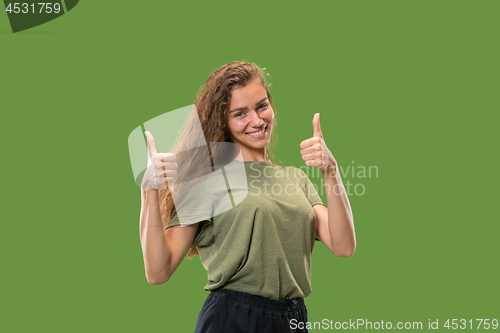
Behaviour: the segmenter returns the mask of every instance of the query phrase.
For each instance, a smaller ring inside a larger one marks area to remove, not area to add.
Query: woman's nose
[[[263,121],[259,115],[257,111],[254,111],[250,113],[250,125],[253,127],[257,128],[261,126]]]

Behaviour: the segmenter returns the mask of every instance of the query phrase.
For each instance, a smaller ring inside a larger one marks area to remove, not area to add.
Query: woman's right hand
[[[146,171],[141,184],[141,188],[151,190],[167,189],[168,183],[171,184],[177,174],[177,166],[175,154],[169,153],[157,153],[153,136],[149,131],[145,132],[147,138],[148,154],[148,162]]]

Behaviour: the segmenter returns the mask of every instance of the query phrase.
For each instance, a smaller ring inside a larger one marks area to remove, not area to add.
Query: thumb
[[[320,119],[319,121],[320,114],[318,113],[317,112],[314,116],[313,120],[314,136],[323,138],[320,126]]]
[[[145,133],[147,138],[148,154],[148,159],[150,158],[157,153],[155,146],[154,138],[150,132],[149,131],[145,131]]]

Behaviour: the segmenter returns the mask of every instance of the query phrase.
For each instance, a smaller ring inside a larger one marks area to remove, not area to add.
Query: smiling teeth
[[[252,133],[247,133],[251,136],[256,136],[260,135],[264,133],[266,128],[264,128],[264,129],[258,132]]]

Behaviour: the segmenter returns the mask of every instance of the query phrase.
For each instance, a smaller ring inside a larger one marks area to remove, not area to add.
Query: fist
[[[300,145],[302,158],[306,165],[307,166],[312,166],[316,167],[324,174],[326,172],[335,171],[337,164],[335,159],[330,151],[327,147],[324,141],[320,126],[319,117],[319,113],[315,113],[313,120],[313,127],[314,133],[312,138],[302,141]]]
[[[169,183],[172,184],[177,174],[177,169],[176,156],[171,153],[159,153],[156,151],[154,139],[152,135],[149,131],[145,132],[147,138],[148,154],[148,162],[146,171],[141,184],[141,188],[146,189],[154,189],[152,190],[166,189]]]

